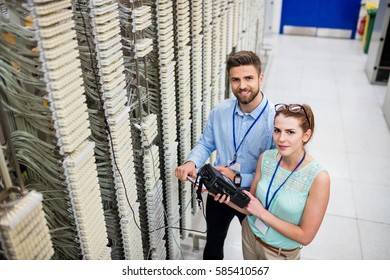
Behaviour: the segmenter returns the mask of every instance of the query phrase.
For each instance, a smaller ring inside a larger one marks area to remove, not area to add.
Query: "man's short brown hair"
[[[261,63],[260,59],[256,54],[251,51],[237,51],[239,52],[232,53],[227,59],[226,65],[228,74],[230,70],[230,69],[234,67],[242,66],[247,65],[252,65],[257,69],[259,76],[261,72]]]

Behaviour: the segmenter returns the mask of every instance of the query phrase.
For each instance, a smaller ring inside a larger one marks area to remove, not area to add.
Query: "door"
[[[355,39],[356,30],[359,14],[361,4],[361,0],[310,0],[284,0],[282,6],[282,10],[280,30],[280,34],[296,34],[318,36],[338,37]]]

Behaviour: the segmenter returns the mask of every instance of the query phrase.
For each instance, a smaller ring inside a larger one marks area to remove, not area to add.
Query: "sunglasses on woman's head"
[[[309,125],[309,127],[311,127],[309,118],[308,117],[307,113],[305,109],[302,105],[298,104],[284,104],[280,103],[275,105],[275,111],[278,112],[282,112],[287,110],[293,113],[299,113],[302,109],[306,117],[307,121]]]

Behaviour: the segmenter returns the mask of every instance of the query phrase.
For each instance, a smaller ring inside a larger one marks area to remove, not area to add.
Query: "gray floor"
[[[312,107],[316,118],[316,130],[313,138],[308,147],[309,152],[329,171],[331,178],[331,196],[327,212],[320,230],[312,243],[302,249],[301,259],[330,260],[390,260],[390,134],[381,109],[386,92],[386,86],[370,84],[364,71],[367,56],[363,54],[361,42],[353,40],[281,35],[275,35],[271,40],[273,47],[267,69],[263,91],[273,103],[307,103]],[[231,225],[225,245],[225,259],[235,260],[242,259],[240,225],[236,218]],[[192,237],[181,241],[183,259],[202,259],[202,253],[205,243],[203,239],[199,241],[199,251],[194,251]],[[194,218],[193,229],[205,230],[204,220],[200,212]]]

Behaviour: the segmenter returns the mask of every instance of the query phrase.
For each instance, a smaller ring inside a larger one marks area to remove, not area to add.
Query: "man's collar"
[[[255,119],[256,119],[259,114],[260,114],[267,102],[267,100],[265,96],[261,90],[260,91],[261,95],[262,93],[262,100],[258,106],[253,110],[249,113],[245,113],[241,111],[238,100],[237,98],[236,103],[237,101],[236,112],[234,112],[241,116],[246,115],[248,115]]]

